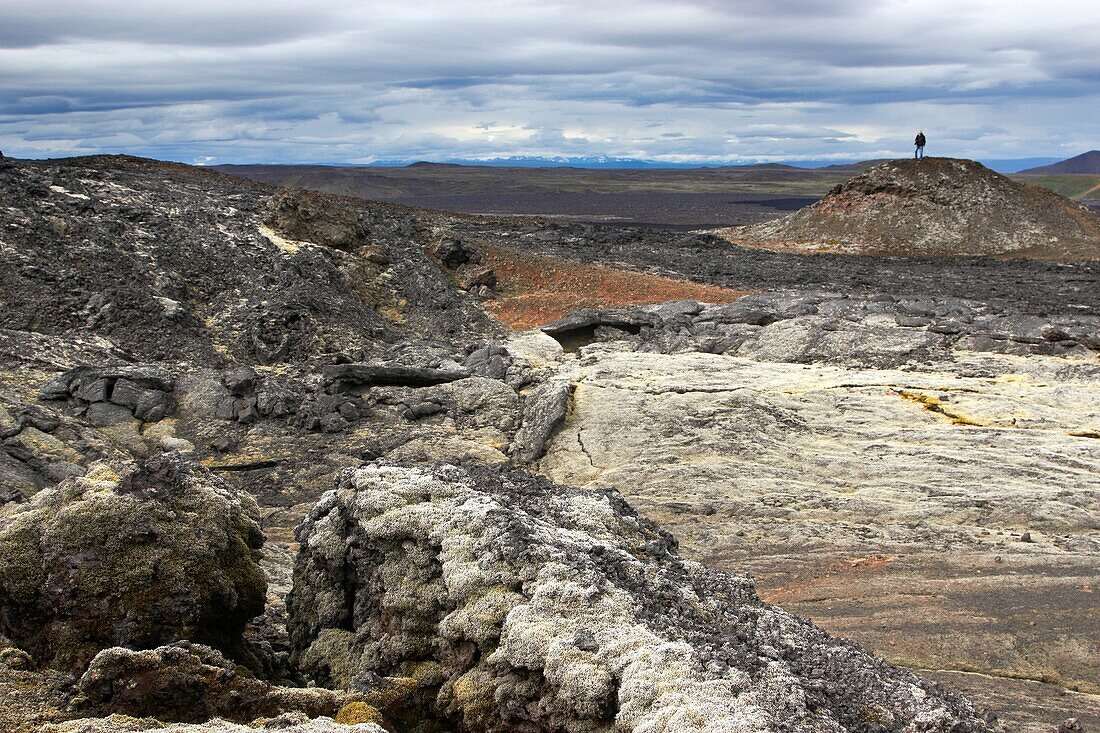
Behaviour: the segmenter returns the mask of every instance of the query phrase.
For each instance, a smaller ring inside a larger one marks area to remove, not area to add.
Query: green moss
[[[358,665],[351,653],[351,646],[354,640],[354,634],[346,629],[326,628],[321,630],[317,637],[303,654],[301,661],[302,665],[318,674],[328,674],[327,685],[337,689],[349,689],[358,671]]]
[[[337,723],[349,726],[366,723],[382,724],[384,718],[378,709],[364,702],[355,701],[344,705],[338,712],[334,720]]]
[[[454,681],[451,691],[456,703],[461,707],[467,724],[492,720],[496,710],[494,698],[494,689],[490,682],[490,677],[487,672],[475,667]]]
[[[409,698],[421,685],[416,679],[410,677],[396,678],[386,678],[386,684],[382,687],[364,694],[364,702],[380,709],[386,709]]]
[[[17,435],[16,440],[29,450],[38,456],[55,461],[62,461],[79,464],[83,461],[83,457],[80,453],[57,438],[32,427],[26,427]]]

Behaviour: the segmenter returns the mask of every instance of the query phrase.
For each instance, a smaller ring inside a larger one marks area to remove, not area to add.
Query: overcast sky
[[[40,157],[99,152],[125,152],[188,162],[367,162],[382,160],[601,155],[683,162],[790,159],[856,159],[909,153],[918,127],[928,134],[930,154],[985,158],[1066,157],[1100,146],[1100,3],[1095,0],[697,0],[689,2],[573,1],[325,2],[266,0],[0,0],[0,149],[11,156]]]

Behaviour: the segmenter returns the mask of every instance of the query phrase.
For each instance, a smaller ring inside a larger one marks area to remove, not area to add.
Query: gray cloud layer
[[[706,162],[737,159],[867,157],[904,153],[916,127],[926,129],[935,153],[984,157],[1061,156],[1096,147],[1095,122],[1100,111],[1100,5],[1090,0],[953,0],[740,0],[557,2],[329,2],[322,4],[268,0],[164,2],[125,0],[0,0],[0,148],[14,155],[38,156],[121,151],[189,161],[331,161],[532,155],[603,155]]]

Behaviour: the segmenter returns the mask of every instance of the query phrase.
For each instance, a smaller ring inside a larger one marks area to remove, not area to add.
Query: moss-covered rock
[[[165,453],[136,464],[97,464],[85,476],[69,479],[36,495],[32,501],[0,522],[0,630],[40,663],[80,672],[99,650],[109,647],[149,648],[183,638],[206,643],[232,654],[239,650],[243,624],[263,610],[266,582],[257,559],[262,540],[255,501],[232,490],[217,477],[180,453]]]
[[[378,724],[382,722],[383,718],[380,712],[374,707],[360,701],[356,701],[347,704],[338,712],[335,718],[335,722],[347,725],[355,725],[365,723],[373,723]]]
[[[136,651],[120,648],[107,649],[97,655],[79,681],[82,709],[101,715],[120,714],[177,722],[203,722],[213,718],[244,722],[295,712],[314,718],[325,715],[332,716],[363,698],[355,692],[339,692],[322,688],[299,688],[276,686],[255,678],[246,670],[229,661],[216,650],[203,645],[181,642],[150,650]],[[356,722],[378,722],[364,718]]]
[[[182,724],[166,725],[154,719],[139,719],[116,715],[101,719],[82,719],[46,726],[40,733],[253,733],[258,730],[277,730],[281,733],[386,733],[384,728],[372,723],[343,724],[326,717],[311,719],[301,714],[285,714],[269,720],[260,720],[248,725],[217,719],[201,724]]]
[[[516,731],[568,731],[572,733],[757,733],[787,731],[834,733],[841,731],[992,733],[1000,729],[966,701],[760,600],[750,579],[711,570],[677,556],[675,539],[634,512],[617,491],[569,488],[524,473],[437,464],[413,467],[377,463],[342,473],[336,490],[323,496],[298,529],[299,551],[288,609],[292,653],[305,672],[322,678],[357,668],[356,684],[372,676],[409,677],[415,681],[385,713],[401,730],[512,733]]]

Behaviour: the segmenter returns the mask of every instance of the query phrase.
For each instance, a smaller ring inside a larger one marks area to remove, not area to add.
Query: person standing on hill
[[[915,139],[915,148],[914,159],[922,159],[924,155],[924,149],[926,142],[926,138],[923,131],[919,131]]]

